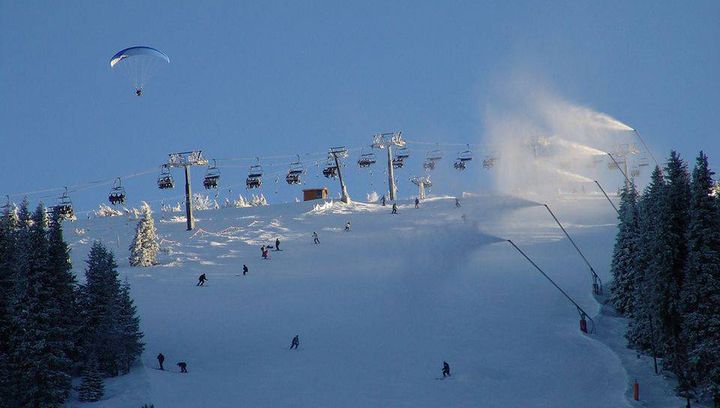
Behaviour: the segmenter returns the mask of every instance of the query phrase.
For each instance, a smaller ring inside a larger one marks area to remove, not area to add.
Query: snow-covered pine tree
[[[690,222],[688,230],[688,260],[685,271],[685,284],[682,289],[683,337],[687,344],[689,371],[692,379],[703,391],[711,394],[716,406],[720,406],[720,211],[718,207],[718,198],[710,195],[714,186],[712,178],[713,173],[708,167],[707,156],[700,152],[693,173],[691,188]]]
[[[659,213],[663,211],[664,203],[663,197],[666,187],[663,173],[660,167],[656,167],[651,176],[651,181],[646,187],[638,203],[638,224],[639,228],[637,252],[634,260],[635,266],[635,277],[633,283],[632,305],[628,313],[630,319],[626,336],[631,347],[644,351],[657,350],[656,345],[657,330],[659,326],[657,310],[653,308],[655,295],[651,287],[652,283],[655,278],[654,261],[657,251],[661,250],[664,241],[658,240],[658,233]]]
[[[65,353],[65,345],[62,325],[54,318],[63,312],[55,302],[55,292],[49,264],[48,219],[44,206],[39,205],[33,214],[29,234],[29,246],[22,248],[27,254],[27,275],[26,288],[16,314],[21,330],[13,341],[17,341],[12,358],[18,363],[18,374],[22,385],[19,402],[21,406],[46,407],[60,406],[68,397],[71,385],[69,372],[72,363]]]
[[[98,368],[97,356],[95,352],[90,352],[82,372],[82,382],[79,391],[78,397],[80,401],[99,401],[104,396],[104,384],[102,375]]]
[[[621,192],[621,201],[618,218],[618,231],[612,257],[611,271],[613,276],[613,281],[611,287],[611,302],[619,313],[628,314],[632,308],[635,274],[635,258],[637,254],[637,245],[639,232],[637,204],[637,191],[633,182],[624,186]]]
[[[152,212],[149,205],[143,201],[141,209],[143,215],[137,225],[135,237],[129,249],[131,253],[129,259],[131,266],[141,266],[145,267],[157,264],[157,255],[159,251],[159,247],[156,230],[152,216]]]
[[[140,320],[136,313],[136,309],[130,296],[130,290],[129,285],[126,281],[121,287],[120,294],[116,304],[118,308],[117,319],[116,324],[118,328],[117,333],[119,334],[118,345],[118,356],[121,371],[125,374],[129,372],[130,368],[137,358],[141,355],[144,348],[142,341],[143,334],[140,330]]]

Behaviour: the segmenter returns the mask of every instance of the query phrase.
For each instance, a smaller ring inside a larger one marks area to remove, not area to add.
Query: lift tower
[[[373,136],[372,148],[387,149],[388,167],[388,175],[389,197],[392,202],[396,200],[396,189],[394,177],[392,146],[403,147],[407,144],[402,137],[402,131],[377,134]]]
[[[192,196],[190,180],[190,166],[203,166],[208,164],[208,162],[202,155],[202,151],[196,150],[198,151],[193,151],[173,153],[169,154],[168,162],[164,165],[168,168],[180,167],[184,168],[185,180],[186,209],[187,229],[189,231],[193,230],[194,221],[192,211]]]

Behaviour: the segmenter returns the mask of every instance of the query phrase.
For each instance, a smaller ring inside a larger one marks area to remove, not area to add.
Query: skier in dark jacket
[[[164,370],[163,364],[165,359],[164,355],[161,353],[159,353],[157,357],[157,359],[159,363],[160,370]]]
[[[199,280],[196,286],[204,286],[205,281],[207,281],[206,275],[204,273],[199,276]]]
[[[415,208],[419,208],[419,199],[417,198],[415,198],[414,205],[415,203]]]
[[[247,266],[244,263],[243,268],[243,276],[245,276],[249,270]]]
[[[345,226],[345,230],[343,230],[347,232],[351,230],[351,223],[352,222],[348,221]]]
[[[443,361],[443,368],[442,370],[443,378],[450,376],[450,369],[449,364],[445,361]]]
[[[456,208],[462,207],[461,206],[458,198],[455,198],[455,204]]]
[[[280,251],[280,247],[279,249],[280,242],[278,237],[275,242],[275,249],[276,251]]]
[[[386,198],[384,194],[382,197],[382,206],[386,206]]]
[[[396,203],[393,203],[392,210],[391,214],[395,214],[399,213],[397,211],[397,207]]]
[[[297,350],[297,349],[299,345],[299,335],[297,335],[293,337],[292,342],[290,348],[291,351],[293,348]]]
[[[269,252],[267,248],[263,245],[262,247],[261,245],[262,258],[264,259],[268,259],[269,255]]]
[[[319,244],[320,242],[318,236],[319,235],[315,232],[314,231],[312,235],[313,237],[314,244]]]
[[[184,373],[188,373],[187,368],[187,363],[185,362],[178,362],[177,365],[180,369],[181,371],[179,372]]]

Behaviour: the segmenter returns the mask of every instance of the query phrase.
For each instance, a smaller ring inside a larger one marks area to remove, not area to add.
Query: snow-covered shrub
[[[156,259],[159,248],[158,240],[151,209],[147,203],[143,202],[141,207],[142,217],[138,223],[136,229],[136,234],[134,239],[130,246],[130,253],[129,261],[132,266],[150,266],[156,264]]]
[[[268,204],[266,199],[262,193],[258,196],[257,196],[253,194],[249,204],[252,206],[267,206]]]
[[[124,215],[124,212],[120,210],[111,207],[105,204],[99,204],[99,208],[93,212],[96,217],[108,217],[119,216]]]
[[[373,191],[369,193],[368,193],[366,197],[368,203],[374,203],[378,201],[379,199],[377,192]]]
[[[182,204],[178,202],[175,206],[172,206],[168,204],[162,204],[161,207],[161,211],[165,213],[169,213],[182,212]]]
[[[209,197],[210,196],[199,194],[193,194],[193,210],[203,210],[218,209],[219,206],[216,200]]]

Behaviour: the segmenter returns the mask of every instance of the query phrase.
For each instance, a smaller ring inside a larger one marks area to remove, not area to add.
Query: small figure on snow
[[[180,369],[181,371],[179,372],[184,373],[188,373],[187,368],[187,363],[185,362],[178,362],[177,365]]]
[[[280,242],[278,237],[275,242],[275,249],[276,251],[280,251],[280,247],[279,249]]]
[[[247,266],[244,263],[243,268],[243,276],[245,276],[249,270]]]
[[[261,248],[262,258],[266,260],[269,258],[269,250],[263,245]]]
[[[462,207],[461,206],[458,198],[456,196],[455,200],[455,204],[456,208]]]
[[[292,340],[291,347],[290,345],[290,350],[294,349],[293,348],[297,350],[297,349],[299,345],[299,335],[295,335]]]
[[[136,94],[136,96],[141,96],[142,94],[142,90],[141,88],[137,88],[135,92]]]
[[[206,275],[204,273],[199,276],[199,280],[196,286],[204,286],[205,281],[207,281]]]
[[[415,206],[415,208],[419,208],[419,198],[416,197],[414,202]]]
[[[319,235],[315,232],[314,231],[312,235],[313,237],[314,244],[319,244],[320,242],[318,236]]]
[[[386,206],[386,199],[385,195],[383,195],[381,200],[382,202],[382,206]]]
[[[351,226],[351,222],[349,221],[348,221],[345,226],[344,232],[345,231],[347,232],[350,231]]]
[[[442,370],[443,378],[450,376],[450,368],[449,364],[445,361],[443,361],[443,366]]]
[[[397,207],[396,203],[393,203],[392,207],[392,211],[391,214],[395,214],[399,213],[397,211]]]
[[[157,357],[157,359],[159,363],[159,368],[160,370],[164,370],[163,364],[165,359],[164,355],[161,353],[159,353]]]

